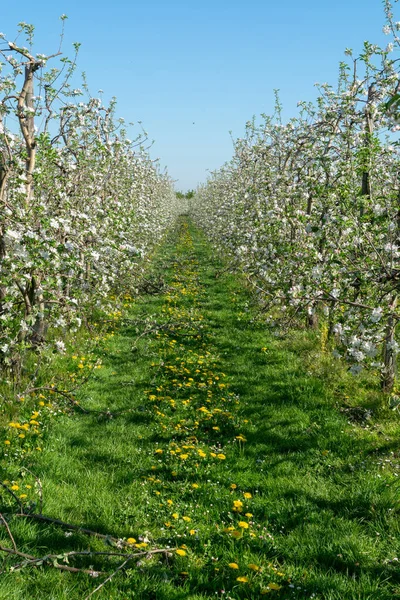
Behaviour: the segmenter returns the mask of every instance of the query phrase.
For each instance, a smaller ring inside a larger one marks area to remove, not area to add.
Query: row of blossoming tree
[[[64,348],[63,338],[66,330],[75,330],[91,315],[110,310],[111,298],[135,289],[142,270],[143,259],[160,239],[176,210],[176,199],[170,179],[159,171],[144,147],[146,134],[142,132],[133,142],[128,139],[123,121],[115,117],[115,100],[105,106],[100,99],[91,97],[84,83],[85,92],[72,86],[76,61],[63,57],[60,51],[52,56],[32,53],[33,27],[21,22],[16,42],[9,41],[1,34],[0,45],[0,368],[19,370],[24,349],[34,346],[38,348],[51,344],[62,352]],[[24,35],[28,47],[18,44]]]
[[[247,124],[245,137],[236,141],[232,160],[212,175],[206,185],[199,188],[193,207],[193,214],[219,247],[231,256],[259,292],[264,309],[271,320],[293,324],[300,320],[315,328],[322,323],[338,353],[350,360],[355,373],[366,365],[380,371],[383,390],[393,390],[396,366],[396,326],[399,320],[398,293],[400,278],[400,196],[399,147],[396,140],[400,83],[398,64],[392,53],[400,47],[398,34],[400,24],[394,21],[391,5],[387,2],[385,32],[394,38],[384,49],[366,42],[360,56],[354,58],[351,50],[345,50],[350,59],[340,64],[340,74],[338,86],[320,85],[317,103],[300,103],[299,115],[283,125],[281,118],[281,107],[277,98],[275,115],[271,117],[264,115],[261,124],[252,121]]]

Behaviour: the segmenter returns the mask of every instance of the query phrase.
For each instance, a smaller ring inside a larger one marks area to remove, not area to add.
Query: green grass
[[[169,554],[135,559],[93,596],[100,599],[198,600],[217,597],[238,599],[268,597],[283,599],[388,599],[400,597],[399,544],[399,429],[397,415],[385,407],[385,400],[365,379],[362,383],[348,375],[343,366],[318,353],[318,335],[293,332],[285,338],[276,337],[256,316],[256,308],[242,280],[218,260],[199,232],[182,218],[153,263],[152,281],[165,284],[158,292],[141,296],[113,334],[108,334],[86,362],[101,359],[103,364],[78,394],[81,406],[104,414],[81,414],[47,393],[40,417],[48,424],[40,452],[33,452],[23,459],[43,484],[43,514],[123,539],[132,537],[152,548],[170,548]],[[106,578],[57,571],[50,566],[8,571],[22,559],[5,557],[0,584],[1,600],[83,599]],[[37,556],[89,549],[104,551],[111,547],[80,532],[65,537],[66,528],[11,516],[15,509],[11,496],[3,491],[1,512],[6,515],[19,550]],[[93,557],[70,560],[71,565],[112,573],[122,560]],[[74,360],[71,353],[58,364],[72,376],[79,371],[80,353]],[[33,484],[25,503],[38,501],[30,473],[22,480],[16,473],[13,480],[23,491],[26,480]],[[12,547],[4,527],[0,528],[1,544]],[[184,557],[175,553],[184,544]]]

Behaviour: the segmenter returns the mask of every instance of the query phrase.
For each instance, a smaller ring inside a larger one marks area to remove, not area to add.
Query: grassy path
[[[254,321],[249,297],[241,281],[223,268],[198,232],[182,219],[155,263],[153,277],[166,283],[161,293],[147,295],[133,307],[127,322],[108,338],[102,368],[82,392],[81,405],[104,414],[61,416],[55,421],[44,448],[33,467],[43,484],[44,514],[124,540],[114,548],[116,553],[146,552],[126,564],[126,575],[119,573],[92,596],[99,599],[197,600],[209,598],[350,599],[400,599],[399,544],[398,425],[383,435],[379,427],[367,429],[349,422],[336,406],[332,390],[318,376],[306,372],[293,344],[275,339]],[[3,574],[0,579],[0,600],[84,600],[105,578],[57,571],[48,567]],[[110,550],[112,543],[44,522],[16,518],[9,521],[19,550],[35,555],[58,554],[63,565],[62,553],[74,550]],[[113,573],[124,558],[92,556],[70,559],[70,565]],[[169,549],[168,553],[146,555],[148,550]],[[5,531],[0,531],[3,545],[11,546]],[[6,566],[19,561],[8,557]]]

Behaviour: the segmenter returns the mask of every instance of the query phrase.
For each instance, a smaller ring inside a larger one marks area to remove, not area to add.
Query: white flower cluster
[[[397,347],[395,327],[399,320],[396,297],[398,293],[400,224],[398,216],[399,182],[399,146],[383,134],[395,125],[396,115],[388,108],[390,99],[396,94],[399,76],[397,63],[388,61],[384,50],[365,42],[363,53],[349,70],[341,69],[339,86],[319,85],[320,95],[315,105],[300,102],[300,115],[285,124],[264,114],[261,121],[248,122],[245,136],[236,141],[232,160],[210,176],[208,183],[199,188],[192,204],[192,215],[220,251],[232,257],[253,284],[270,322],[282,321],[288,323],[307,322],[314,327],[318,318],[326,322],[337,352],[355,364],[353,371],[357,372],[364,366],[376,367],[375,356],[384,356],[382,373],[393,375]],[[278,100],[275,115],[282,113]],[[391,33],[391,27],[385,26],[384,33]]]
[[[0,212],[0,364],[11,364],[10,356],[15,361],[21,345],[46,342],[46,332],[50,329],[56,330],[54,349],[62,354],[65,350],[64,332],[76,329],[96,311],[97,315],[111,311],[126,293],[133,293],[141,276],[146,256],[162,238],[166,229],[175,218],[178,208],[176,196],[169,175],[162,174],[146,152],[140,150],[141,134],[133,142],[127,138],[121,120],[115,118],[115,100],[108,107],[95,97],[75,104],[73,98],[82,95],[82,90],[69,88],[67,69],[65,82],[57,81],[58,96],[48,82],[63,76],[64,62],[44,73],[46,64],[52,62],[40,53],[28,60],[14,45],[9,45],[12,51],[3,56],[11,63],[8,72],[6,60],[0,75],[0,89],[3,97],[8,96],[7,109],[1,116],[0,155],[8,158],[1,164],[7,185],[0,187],[0,204],[8,209]],[[43,97],[32,95],[35,104],[20,108],[25,100],[24,84],[27,71],[17,66],[30,64],[34,72],[34,87],[44,90]],[[34,126],[35,115],[46,114],[49,118],[37,122],[43,125],[31,143],[26,135],[26,120]],[[14,127],[20,122],[20,134]]]

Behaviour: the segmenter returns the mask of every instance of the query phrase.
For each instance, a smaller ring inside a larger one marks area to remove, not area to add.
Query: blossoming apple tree
[[[77,328],[93,313],[110,310],[110,298],[135,289],[143,267],[143,260],[159,240],[176,212],[177,203],[171,180],[160,172],[143,147],[145,134],[140,134],[134,142],[128,139],[123,120],[115,117],[115,100],[108,105],[72,86],[76,61],[63,57],[60,49],[52,56],[32,53],[34,28],[21,22],[19,38],[25,35],[29,48],[20,46],[1,35],[0,46],[0,357],[3,368],[19,369],[24,348],[52,343],[62,352],[64,331]]]
[[[396,329],[400,316],[398,312],[400,219],[399,147],[396,138],[400,83],[398,64],[392,53],[400,47],[398,34],[400,23],[395,23],[390,3],[386,2],[386,34],[393,34],[393,41],[384,49],[365,41],[363,52],[357,58],[347,49],[348,61],[341,63],[338,87],[320,85],[317,103],[300,103],[299,115],[283,125],[278,96],[274,118],[264,115],[260,124],[254,120],[247,124],[245,137],[236,141],[232,160],[212,175],[206,185],[199,187],[192,210],[193,215],[219,248],[230,256],[243,271],[259,293],[265,311],[271,321],[282,321],[289,325],[302,321],[315,328],[322,321],[337,350],[352,363],[351,369],[356,373],[365,365],[379,370],[383,389],[389,392],[394,386],[397,352]]]

